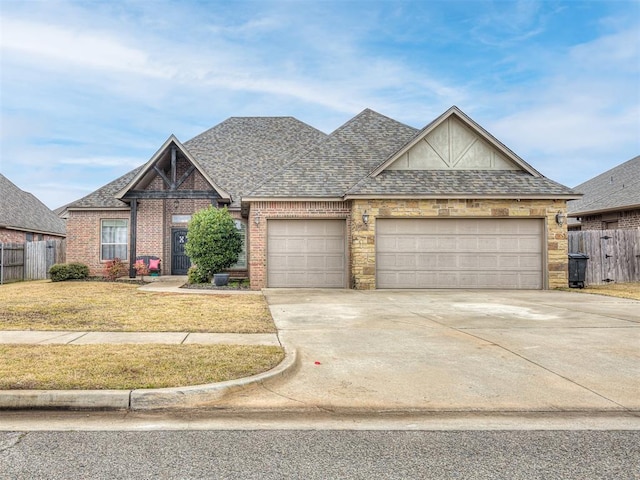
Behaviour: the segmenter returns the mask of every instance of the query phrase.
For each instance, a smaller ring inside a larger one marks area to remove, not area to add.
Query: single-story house
[[[139,254],[162,257],[162,274],[185,274],[190,264],[184,252],[188,222],[194,212],[209,205],[229,208],[245,238],[245,250],[231,272],[250,279],[251,287],[329,287],[364,289],[387,288],[485,288],[544,289],[567,285],[566,201],[580,197],[573,190],[548,179],[454,106],[419,131],[367,108],[329,135],[291,117],[233,117],[184,143],[171,135],[147,163],[67,206],[68,260],[87,263],[94,274],[99,273],[104,262],[116,256],[132,263]]]
[[[43,240],[56,240],[65,238],[66,234],[65,222],[33,195],[20,189],[5,176],[0,173],[0,243],[22,243]]]
[[[575,187],[575,191],[585,194],[582,198],[568,201],[569,230],[640,229],[640,155],[629,160]]]

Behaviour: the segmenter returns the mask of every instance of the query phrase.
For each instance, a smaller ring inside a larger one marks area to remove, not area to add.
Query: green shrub
[[[110,281],[114,281],[118,278],[122,277],[128,274],[129,269],[127,264],[125,264],[120,258],[115,258],[106,262],[103,269],[103,274],[106,279]]]
[[[199,284],[208,283],[209,279],[207,275],[202,272],[197,266],[194,265],[189,268],[188,273],[188,284]]]
[[[187,242],[185,246],[185,252],[197,267],[199,271],[198,276],[210,279],[215,273],[219,273],[236,263],[242,248],[242,237],[236,226],[233,218],[226,208],[221,209],[211,206],[195,213],[188,225]]]
[[[74,262],[75,263],[63,264],[55,264],[48,270],[52,281],[55,282],[76,279],[86,279],[89,275],[89,267],[85,264]]]

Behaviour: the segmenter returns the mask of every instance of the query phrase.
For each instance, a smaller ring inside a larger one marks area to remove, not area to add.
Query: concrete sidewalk
[[[0,331],[0,344],[65,344],[76,345],[99,344],[223,344],[250,345],[263,345],[280,346],[277,334],[252,334],[218,333],[163,332],[88,332],[66,331]]]

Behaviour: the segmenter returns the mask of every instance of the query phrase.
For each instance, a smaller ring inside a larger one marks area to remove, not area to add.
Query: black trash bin
[[[584,288],[585,285],[587,260],[589,259],[589,256],[583,253],[569,253],[569,287],[574,288]]]

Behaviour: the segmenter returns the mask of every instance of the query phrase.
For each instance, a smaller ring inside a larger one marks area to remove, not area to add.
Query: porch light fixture
[[[254,223],[256,226],[259,225],[260,221],[260,217],[258,213],[257,212],[254,216]]]
[[[365,210],[364,213],[362,215],[362,220],[365,225],[368,225],[369,219],[369,215]]]
[[[558,212],[555,217],[556,223],[560,226],[561,226],[565,223],[566,217],[562,212]]]

